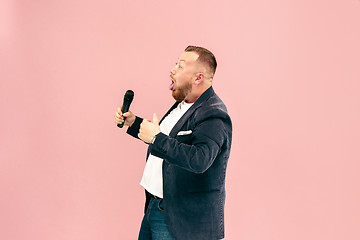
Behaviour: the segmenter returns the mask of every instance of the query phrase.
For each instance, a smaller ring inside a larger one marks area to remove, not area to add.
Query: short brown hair
[[[198,54],[199,56],[197,60],[204,64],[209,68],[211,76],[212,77],[215,73],[217,65],[217,62],[215,57],[212,52],[202,47],[194,46],[189,46],[184,50],[187,52],[194,52]]]

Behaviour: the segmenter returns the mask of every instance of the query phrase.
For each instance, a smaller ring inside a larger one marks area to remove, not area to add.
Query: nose
[[[170,71],[171,75],[175,75],[176,71],[176,66],[174,66]]]

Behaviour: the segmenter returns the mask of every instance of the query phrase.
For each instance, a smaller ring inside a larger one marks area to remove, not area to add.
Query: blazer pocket
[[[193,138],[192,131],[190,130],[186,131],[179,131],[176,137],[176,139],[180,142],[188,144],[191,144],[191,142]]]

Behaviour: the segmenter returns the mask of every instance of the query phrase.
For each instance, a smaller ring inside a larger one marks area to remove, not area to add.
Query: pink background
[[[35,0],[29,1],[1,0],[0,6],[0,240],[99,240],[136,239],[143,211],[144,194],[139,182],[144,168],[146,145],[128,136],[114,124],[113,116],[127,89],[134,89],[135,97],[131,110],[144,117],[151,118],[153,111],[162,116],[173,103],[168,87],[170,70],[185,47],[190,44],[207,47],[215,53],[219,64],[214,83],[215,90],[226,103],[233,122],[233,146],[227,174],[226,240],[287,240],[322,239],[331,240],[360,239],[360,149],[360,0],[316,0],[294,1],[287,0],[229,1],[151,1],[81,0],[75,1]]]

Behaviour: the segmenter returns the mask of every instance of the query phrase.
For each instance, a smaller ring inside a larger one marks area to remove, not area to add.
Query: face
[[[198,57],[198,54],[194,52],[183,52],[180,56],[175,66],[171,69],[170,74],[171,81],[170,90],[172,91],[172,95],[176,101],[181,101],[186,100],[186,98],[192,91],[192,87],[193,83],[196,78],[196,61]]]

